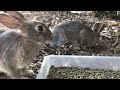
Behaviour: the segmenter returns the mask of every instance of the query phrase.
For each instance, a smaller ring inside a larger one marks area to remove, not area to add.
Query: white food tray
[[[117,71],[118,69],[120,72],[120,57],[110,56],[80,56],[64,55],[49,55],[45,57],[42,64],[36,79],[46,79],[47,76],[49,72],[50,67],[53,65],[56,67],[64,66],[75,67],[83,67],[103,69],[108,69]]]

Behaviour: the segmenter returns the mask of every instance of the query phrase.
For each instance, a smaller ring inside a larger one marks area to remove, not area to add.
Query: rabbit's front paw
[[[35,74],[33,70],[26,70],[26,74],[32,75],[36,75]]]
[[[22,69],[22,74],[25,75],[35,75],[34,71],[33,70],[29,70],[25,68],[26,69]]]
[[[23,76],[19,79],[30,79],[28,78]]]

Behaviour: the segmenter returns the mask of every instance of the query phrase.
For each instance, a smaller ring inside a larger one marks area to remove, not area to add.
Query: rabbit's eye
[[[37,30],[38,29],[39,32],[40,30],[42,33],[43,30],[43,26],[38,26]]]
[[[40,25],[36,27],[36,30],[40,32],[43,32],[44,30],[43,26]]]

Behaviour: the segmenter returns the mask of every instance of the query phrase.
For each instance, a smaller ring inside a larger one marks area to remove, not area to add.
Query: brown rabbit
[[[70,41],[70,42],[74,43],[74,47],[77,48],[77,47],[81,47],[81,49],[84,49],[89,48],[94,46],[98,43],[100,36],[100,32],[104,29],[105,25],[103,24],[97,23],[93,26],[93,30],[89,27],[77,21],[67,21],[63,22],[59,24],[54,26],[51,31],[53,32],[53,41],[51,42],[51,46],[54,47],[62,46],[66,41]]]
[[[16,79],[21,79],[25,78],[22,74],[23,70],[25,70],[25,67],[29,65],[32,62],[39,51],[39,50],[42,46],[42,44],[47,43],[51,41],[53,36],[52,35],[51,31],[46,27],[46,25],[40,22],[31,20],[27,20],[23,15],[18,12],[14,11],[5,11],[5,13],[4,14],[0,14],[0,21],[1,23],[11,29],[5,31],[0,34],[0,71],[3,72],[7,73],[11,78]]]

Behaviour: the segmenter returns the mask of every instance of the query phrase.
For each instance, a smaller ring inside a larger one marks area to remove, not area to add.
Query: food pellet
[[[85,68],[71,67],[64,67],[60,66],[62,67],[57,67],[51,66],[49,73],[47,76],[47,79],[120,79],[120,71],[116,71],[103,69],[93,69],[95,68],[91,69],[89,68]]]

